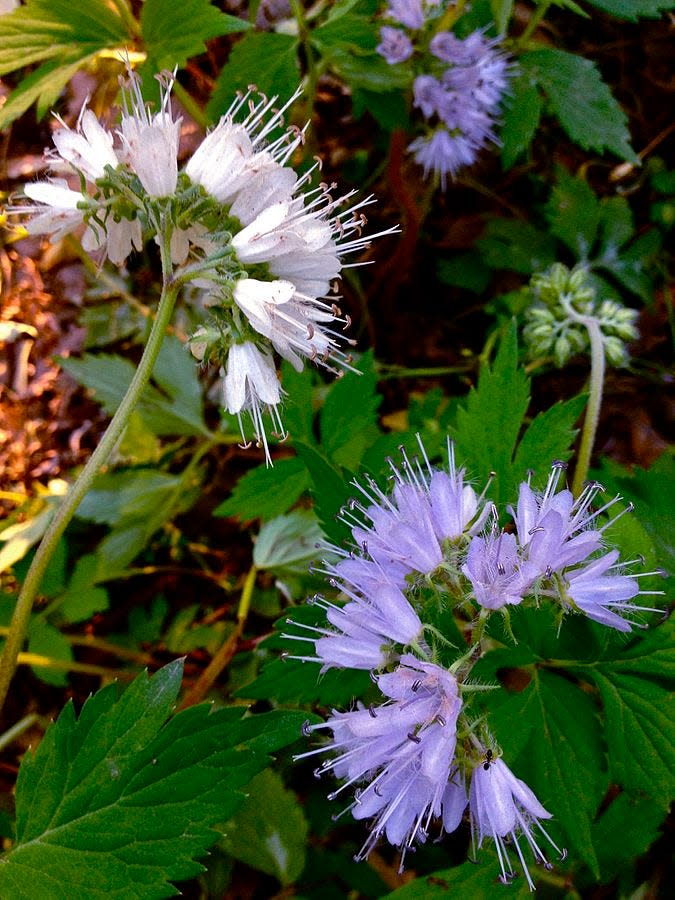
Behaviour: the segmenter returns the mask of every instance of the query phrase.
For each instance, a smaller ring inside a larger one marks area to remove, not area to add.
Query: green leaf
[[[651,798],[637,797],[622,793],[615,798],[593,826],[593,839],[597,852],[600,865],[601,879],[603,883],[614,881],[622,870],[633,868],[636,858],[642,855],[659,836],[659,827],[664,817],[663,804],[655,803]]]
[[[372,52],[380,41],[373,21],[366,16],[357,14],[346,13],[338,18],[328,18],[324,24],[310,32],[311,41],[318,47],[322,55],[329,53],[331,48],[340,47],[365,52]]]
[[[183,346],[176,338],[166,336],[154,368],[153,378],[157,386],[149,385],[143,393],[138,410],[145,424],[157,435],[190,435],[209,434],[203,421],[201,391],[194,362],[190,359]],[[94,396],[110,414],[114,414],[132,380],[135,370],[133,364],[123,357],[105,354],[85,354],[80,358],[60,359],[61,366],[92,392]]]
[[[422,876],[384,896],[383,900],[446,900],[452,897],[463,898],[481,898],[481,900],[499,900],[505,887],[497,882],[499,868],[497,858],[487,850],[487,843],[486,848],[479,851],[478,864],[467,862],[453,868],[444,869]],[[520,879],[509,885],[509,900],[517,898],[521,900],[531,896],[525,879]],[[531,877],[536,881],[536,870],[533,866],[530,870]]]
[[[224,114],[234,100],[236,91],[245,91],[252,85],[269,96],[278,96],[282,102],[287,100],[296,89],[300,80],[297,53],[297,37],[271,32],[249,32],[233,48],[227,63],[222,69],[207,108],[207,114],[214,120]]]
[[[557,403],[548,409],[538,414],[525,431],[517,447],[511,471],[511,482],[507,489],[510,496],[515,496],[519,482],[524,479],[528,470],[533,470],[540,480],[549,470],[553,460],[567,460],[571,455],[571,448],[577,432],[575,426],[586,404],[587,399],[586,395],[580,395],[567,401]]]
[[[301,808],[294,794],[284,787],[282,779],[268,768],[256,776],[248,786],[246,801],[231,820],[224,826],[222,844],[230,855],[252,867],[276,878],[284,885],[292,884],[301,875],[305,862],[305,851],[308,826]]]
[[[352,471],[356,470],[365,450],[380,436],[377,426],[377,412],[382,398],[376,393],[377,382],[372,351],[367,351],[356,365],[358,373],[347,371],[344,376],[331,385],[321,412],[320,421],[322,444],[323,448],[333,462]]]
[[[156,470],[142,469],[108,473],[98,476],[89,492],[84,497],[77,510],[77,517],[101,524],[115,525],[128,518],[142,519],[155,513],[167,500],[180,483],[180,477]]]
[[[647,18],[658,18],[665,12],[673,9],[675,3],[671,0],[585,0],[592,6],[621,19],[636,22],[640,17]]]
[[[412,79],[410,69],[402,64],[390,65],[378,54],[357,55],[342,47],[338,45],[331,48],[325,59],[338,75],[351,86],[378,93],[404,89],[408,87]]]
[[[245,797],[239,791],[268,764],[264,737],[258,734],[270,723],[242,720],[240,707],[212,711],[210,705],[193,706],[165,722],[173,708],[181,682],[182,662],[176,661],[149,678],[142,673],[118,700],[116,685],[109,685],[87,701],[77,719],[69,702],[56,723],[49,728],[36,751],[25,754],[17,784],[17,842],[0,865],[0,894],[19,900],[34,900],[37,896],[68,900],[73,896],[149,900],[179,893],[169,882],[191,878],[204,868],[196,861],[218,837],[209,826],[233,815]],[[285,713],[286,723],[293,721],[297,733],[303,714]],[[36,882],[43,893],[35,894]]]
[[[346,536],[346,527],[336,520],[339,510],[348,498],[350,491],[349,485],[339,470],[318,450],[300,441],[295,441],[295,448],[299,458],[306,466],[312,480],[311,492],[314,499],[314,507],[325,534],[330,540],[339,541]]]
[[[214,7],[210,0],[182,0],[167,10],[166,0],[145,0],[141,11],[140,24],[146,51],[155,71],[184,67],[188,59],[204,52],[206,40],[226,34],[248,30],[249,24],[236,16],[225,14]]]
[[[673,642],[675,620],[672,616],[668,622],[654,630],[627,650],[586,669],[581,674],[590,675],[598,686],[603,703],[609,752],[610,777],[632,794],[640,790],[662,803],[664,810],[672,794],[675,778],[675,702],[671,683],[675,675],[675,646]]]
[[[260,675],[248,684],[238,689],[235,696],[248,700],[272,700],[287,704],[317,703],[325,706],[329,705],[344,706],[352,702],[354,698],[362,696],[369,687],[369,676],[367,672],[356,670],[344,670],[332,669],[321,676],[319,663],[302,663],[292,659],[275,659],[265,665]],[[294,646],[293,651],[298,652],[298,646]],[[307,650],[312,648],[307,644]]]
[[[503,748],[506,762],[511,766],[512,752],[519,754],[512,768],[532,789],[540,801],[554,816],[551,832],[558,826],[564,832],[564,840],[594,873],[598,875],[598,863],[592,839],[592,824],[607,784],[607,778],[603,771],[604,756],[601,731],[593,698],[565,679],[551,672],[534,667],[528,667],[530,681],[521,692],[499,691],[484,696],[490,724]],[[487,654],[484,665],[506,667],[509,657],[517,666],[519,657],[502,651],[497,651],[500,655],[493,661]]]
[[[539,123],[543,106],[543,101],[535,81],[530,73],[523,72],[512,80],[508,97],[501,115],[502,125],[500,131],[502,163],[505,169],[510,168],[521,154],[527,151],[531,143]]]
[[[60,631],[43,620],[34,617],[30,625],[28,637],[28,652],[67,663],[74,661],[71,647],[67,640]],[[44,666],[31,666],[33,673],[41,680],[53,686],[62,687],[68,685],[68,678],[66,672]]]
[[[550,225],[551,232],[557,237],[580,259],[585,260],[589,259],[597,236],[601,215],[601,210],[596,196],[587,182],[580,178],[570,175],[564,168],[559,168],[557,181],[546,207],[546,215]]]
[[[98,49],[118,47],[128,41],[129,36],[119,15],[112,5],[103,0],[88,0],[86,5],[79,4],[75,5],[68,0],[29,0],[26,4],[0,18],[0,75],[37,62],[62,55],[65,51],[74,49],[74,45],[81,45],[81,53],[83,57]]]
[[[492,494],[498,504],[507,499],[515,499],[507,493],[513,481],[512,464],[516,443],[529,402],[529,380],[518,364],[518,354],[515,324],[513,323],[504,337],[492,367],[486,364],[481,369],[477,386],[472,389],[457,413],[456,425],[453,431],[458,462],[467,467],[470,477],[484,481],[492,470],[496,473]]]
[[[487,288],[491,279],[491,271],[486,267],[481,255],[473,251],[455,253],[451,258],[439,260],[437,266],[438,277],[443,283],[462,288],[476,294],[482,294]]]
[[[498,270],[506,269],[529,275],[548,267],[556,260],[556,248],[554,239],[545,231],[527,222],[502,218],[491,218],[488,222],[483,236],[477,241],[477,245],[483,256],[485,264],[491,268]]]
[[[37,118],[41,119],[45,113],[56,101],[61,91],[74,75],[94,54],[83,55],[70,53],[62,59],[43,64],[21,81],[19,85],[12,93],[0,111],[0,129],[4,129],[23,114],[34,102],[38,102]],[[71,60],[75,56],[75,62],[64,63],[64,59]]]
[[[314,418],[313,387],[318,376],[314,367],[305,366],[301,372],[297,372],[288,362],[284,360],[281,367],[281,380],[287,396],[284,406],[284,423],[294,443],[299,440],[312,445],[315,441],[313,430]]]
[[[514,0],[490,0],[490,5],[497,31],[500,35],[506,33],[508,24],[510,20],[513,10]]]
[[[129,43],[130,37],[117,11],[104,0],[91,0],[84,6],[64,0],[28,0],[27,4],[0,18],[0,75],[37,62],[46,62],[26,78],[10,96],[0,113],[0,129],[5,127],[24,112],[34,101],[38,101],[38,117],[42,116],[56,100],[62,89],[76,71],[88,60],[104,49],[113,49]]]
[[[619,157],[638,165],[640,160],[631,148],[626,115],[612,95],[593,62],[587,59],[561,50],[547,48],[529,52],[520,57],[520,66],[534,77],[545,91],[562,126],[572,140],[585,150],[610,151]]]
[[[213,515],[218,517],[235,516],[245,521],[255,518],[265,521],[285,513],[309,487],[311,480],[305,465],[297,458],[285,458],[275,462],[274,467],[259,466],[245,473],[236,484],[230,497],[222,503],[214,510]]]
[[[253,555],[253,562],[257,568],[277,573],[288,572],[306,572],[308,565],[317,555],[317,543],[324,538],[315,515],[310,510],[297,510],[285,515],[280,516],[263,525],[256,540]]]

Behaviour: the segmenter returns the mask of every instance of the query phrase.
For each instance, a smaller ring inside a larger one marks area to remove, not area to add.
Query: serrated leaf
[[[320,420],[322,447],[333,462],[352,471],[356,470],[365,450],[380,436],[377,426],[377,412],[382,398],[376,394],[377,382],[372,351],[367,351],[355,366],[360,374],[347,371],[344,376],[331,385],[321,412]]]
[[[56,101],[61,91],[73,76],[94,54],[76,54],[70,53],[61,59],[43,64],[21,81],[19,85],[12,93],[0,111],[0,130],[5,128],[24,113],[34,102],[38,103],[36,114],[38,119],[42,118],[46,112]]]
[[[165,0],[145,0],[141,11],[140,24],[146,51],[155,71],[184,67],[188,59],[204,52],[205,41],[218,36],[248,30],[250,26],[245,20],[222,12],[212,5],[211,0],[183,0],[178,4],[173,4],[168,12]]]
[[[236,696],[248,700],[275,700],[280,703],[317,703],[325,706],[330,705],[342,706],[350,704],[355,697],[360,697],[369,688],[369,677],[367,672],[356,670],[342,670],[332,669],[321,676],[319,663],[302,663],[289,659],[275,659],[265,665],[260,675],[251,682],[237,690]]]
[[[221,71],[207,108],[208,116],[215,121],[230,107],[237,91],[245,91],[252,85],[269,96],[277,96],[283,101],[287,100],[297,88],[300,78],[297,54],[298,42],[295,36],[270,32],[249,32],[235,45],[226,64]]]
[[[305,851],[308,826],[301,808],[294,794],[285,788],[282,779],[268,769],[255,776],[247,788],[247,799],[232,819],[224,826],[222,845],[235,858],[254,868],[275,877],[284,885],[292,884],[301,874],[305,863]]]
[[[456,447],[458,461],[468,469],[470,477],[484,481],[491,470],[496,473],[492,494],[497,504],[511,498],[508,492],[513,481],[512,464],[516,443],[529,402],[529,379],[518,363],[517,339],[515,325],[511,325],[503,339],[493,365],[484,365],[481,369],[477,386],[472,389],[457,413],[456,424],[452,434]]]
[[[672,9],[675,5],[672,0],[586,0],[590,5],[621,19],[636,22],[640,17],[647,18],[658,18],[665,12]]]
[[[673,724],[675,717],[675,705],[672,692],[653,682],[638,676],[618,674],[611,666],[598,666],[590,672],[599,689],[603,703],[609,752],[610,775],[613,780],[632,793],[641,790],[650,796],[662,800],[664,813],[675,785],[675,728]]]
[[[25,755],[17,783],[17,843],[0,865],[0,894],[20,900],[35,900],[35,881],[49,900],[71,900],[72,896],[148,900],[176,895],[177,891],[169,882],[192,877],[203,868],[196,861],[218,837],[209,826],[233,814],[244,799],[239,790],[267,765],[268,757],[254,748],[258,726],[249,724],[245,740],[240,707],[213,711],[206,704],[185,710],[168,720],[180,687],[182,663],[177,660],[151,677],[141,674],[118,700],[116,686],[108,686],[87,701],[77,719],[71,703],[67,704],[56,723],[48,729],[36,752]],[[287,713],[299,730],[302,714]]]
[[[640,160],[630,146],[630,137],[627,127],[627,117],[615,99],[592,61],[561,50],[546,48],[529,52],[520,57],[520,66],[535,77],[546,93],[563,128],[571,139],[585,150],[610,151],[619,157],[638,165]]]
[[[117,47],[128,41],[129,36],[121,18],[113,6],[103,0],[88,0],[86,5],[79,4],[75,5],[67,0],[29,0],[26,4],[0,18],[0,75],[30,64],[61,55],[66,51],[74,51],[74,45],[81,45],[83,56],[100,49]]]
[[[545,210],[551,232],[563,242],[579,259],[587,260],[595,243],[601,218],[601,209],[597,198],[592,189],[585,180],[571,175],[565,170],[559,167],[557,175],[557,183],[553,189]]]
[[[518,444],[511,469],[511,481],[506,491],[512,496],[516,495],[518,483],[525,478],[528,470],[533,470],[540,479],[549,469],[552,462],[557,459],[566,460],[571,456],[571,448],[578,430],[574,426],[584,409],[587,399],[586,395],[580,395],[563,402],[559,402],[536,416],[522,436]]]
[[[305,465],[297,458],[287,458],[275,461],[274,467],[259,466],[245,473],[238,481],[233,490],[232,495],[214,510],[213,516],[235,516],[245,521],[255,518],[269,520],[286,512],[309,487],[311,479]]]
[[[309,472],[312,482],[311,492],[314,499],[314,508],[326,536],[333,541],[340,541],[346,535],[346,527],[335,519],[340,509],[350,495],[350,487],[340,471],[318,450],[301,441],[295,441],[295,448],[299,458],[304,464]]]
[[[509,694],[506,702],[500,696],[486,695],[485,701],[490,723],[495,730],[510,766],[510,748],[515,722],[528,733],[528,740],[519,754],[514,770],[534,791],[540,801],[554,816],[553,822],[563,831],[565,840],[597,876],[598,864],[591,833],[592,824],[607,783],[603,768],[604,757],[601,732],[593,699],[570,682],[548,671],[532,667],[528,670],[532,679],[522,692]],[[512,738],[518,749],[523,743],[518,734]],[[490,713],[492,702],[498,715],[494,719]]]
[[[530,73],[524,72],[512,80],[508,96],[501,114],[502,124],[500,132],[502,162],[505,169],[510,168],[521,154],[527,151],[531,143],[539,123],[543,106],[543,101],[535,81]]]

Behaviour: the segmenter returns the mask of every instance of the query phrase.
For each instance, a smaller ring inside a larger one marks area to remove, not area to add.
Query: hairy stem
[[[43,576],[61,537],[102,466],[106,463],[122,434],[148,382],[172,315],[179,287],[171,278],[170,235],[165,228],[162,237],[162,254],[163,286],[156,317],[140,362],[128,389],[99,444],[66,495],[40,542],[20,592],[0,659],[0,710],[4,704],[25,638],[34,601],[38,593]]]
[[[579,496],[587,477],[598,425],[603,393],[605,370],[605,356],[601,330],[599,324],[593,319],[589,318],[584,321],[588,331],[591,348],[591,369],[589,389],[589,398],[586,410],[576,466],[573,481],[572,490],[575,497]]]

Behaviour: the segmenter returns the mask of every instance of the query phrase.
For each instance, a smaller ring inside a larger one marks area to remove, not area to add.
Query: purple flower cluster
[[[376,682],[385,699],[380,706],[360,704],[350,712],[333,711],[326,723],[306,724],[302,730],[308,736],[319,729],[332,731],[332,743],[295,757],[299,760],[332,750],[336,755],[324,761],[315,773],[318,777],[330,771],[345,782],[328,797],[334,800],[346,789],[358,784],[352,800],[343,812],[351,812],[355,820],[372,819],[372,828],[356,859],[364,859],[382,836],[401,850],[401,871],[408,851],[427,840],[433,821],[437,821],[442,832],[450,833],[459,827],[468,805],[472,832],[478,835],[478,848],[486,836],[495,839],[504,883],[515,875],[504,840],[512,842],[530,885],[534,889],[517,837],[524,834],[536,861],[549,865],[532,832],[533,823],[558,850],[538,820],[551,817],[532,792],[501,760],[483,750],[470,768],[456,758],[457,724],[462,706],[457,679],[444,668],[406,653],[392,672],[376,676]]]
[[[430,135],[418,138],[409,147],[427,175],[432,171],[439,173],[443,186],[447,175],[454,176],[460,168],[474,163],[479,151],[490,141],[495,141],[494,125],[500,102],[508,84],[509,64],[504,53],[498,49],[498,39],[487,39],[482,31],[476,31],[463,40],[448,31],[435,34],[429,46],[431,53],[448,66],[438,77],[428,74],[419,75],[415,80],[413,88],[414,104],[427,119],[436,119],[438,123]]]
[[[555,463],[543,493],[535,492],[528,481],[521,484],[516,509],[509,508],[516,526],[504,531],[497,526],[495,508],[465,480],[464,470],[456,467],[453,446],[448,442],[448,468],[434,470],[418,437],[421,457],[411,459],[404,453],[401,468],[390,462],[394,490],[385,494],[372,479],[355,484],[361,495],[341,510],[340,519],[351,528],[354,545],[348,552],[331,546],[336,561],[324,560],[320,570],[347,600],[341,604],[316,595],[312,602],[326,612],[325,626],[288,621],[295,629],[286,639],[313,644],[314,653],[293,658],[321,663],[322,672],[332,667],[368,670],[382,695],[382,703],[343,712],[334,711],[325,723],[305,726],[306,734],[325,729],[332,733],[332,743],[301,756],[335,751],[316,773],[332,772],[345,782],[330,798],[354,787],[354,799],[346,809],[357,819],[370,819],[373,827],[357,858],[364,858],[382,836],[405,853],[425,840],[433,823],[447,833],[457,829],[467,809],[476,847],[489,837],[495,841],[504,883],[515,875],[506,844],[513,849],[533,889],[519,840],[522,836],[536,861],[548,865],[535,835],[540,834],[558,851],[539,820],[551,817],[529,788],[509,771],[480,720],[473,721],[464,710],[463,693],[473,688],[468,678],[477,644],[449,670],[438,665],[438,650],[445,638],[425,622],[427,587],[435,599],[471,618],[479,608],[482,622],[489,611],[549,596],[562,612],[574,610],[624,632],[632,626],[620,613],[640,609],[629,602],[639,593],[637,578],[617,572],[618,553],[603,549],[604,526],[598,520],[619,498],[592,510],[601,486],[590,484],[576,501],[567,489],[559,490],[564,464]]]
[[[428,133],[415,139],[408,147],[424,170],[425,177],[434,172],[438,174],[444,188],[448,174],[452,177],[462,168],[473,163],[478,153],[488,142],[496,140],[494,126],[500,103],[508,85],[510,66],[505,54],[498,48],[499,40],[487,38],[483,30],[477,30],[462,40],[451,32],[437,32],[429,42],[422,73],[416,77],[413,86],[413,103],[431,123]],[[419,34],[431,9],[439,4],[417,0],[400,0],[388,4],[385,15],[403,28],[385,24],[380,30],[381,41],[376,49],[390,65],[403,62],[412,57],[416,48],[422,50],[426,46]]]
[[[603,552],[603,533],[618,516],[597,528],[598,518],[618,501],[618,496],[592,512],[592,505],[603,487],[596,483],[590,483],[576,500],[568,489],[557,490],[566,465],[555,462],[544,492],[537,495],[527,482],[521,483],[517,508],[508,507],[515,524],[516,534],[498,529],[495,524],[485,535],[473,537],[461,570],[471,583],[474,599],[484,608],[494,610],[509,604],[520,604],[527,594],[555,597],[565,612],[576,610],[603,624],[624,632],[631,631],[632,623],[620,614],[633,611],[655,611],[648,608],[636,606],[630,601],[640,593],[637,577],[622,574],[617,551]],[[633,508],[629,505],[619,515]]]

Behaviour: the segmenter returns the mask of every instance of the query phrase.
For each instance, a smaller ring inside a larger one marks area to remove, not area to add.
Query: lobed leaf
[[[18,778],[16,844],[0,863],[0,894],[21,900],[34,899],[36,883],[49,900],[65,900],[74,896],[148,899],[174,896],[178,892],[169,882],[195,876],[203,867],[196,861],[218,837],[210,826],[234,814],[245,797],[239,790],[268,764],[266,731],[270,721],[241,720],[241,708],[212,709],[207,705],[192,707],[168,720],[181,683],[182,661],[175,661],[150,678],[142,673],[118,699],[115,684],[106,687],[88,700],[77,718],[70,702],[47,732],[36,751],[25,756]],[[298,735],[303,714],[285,712],[276,719],[287,737],[291,720],[293,735]]]

